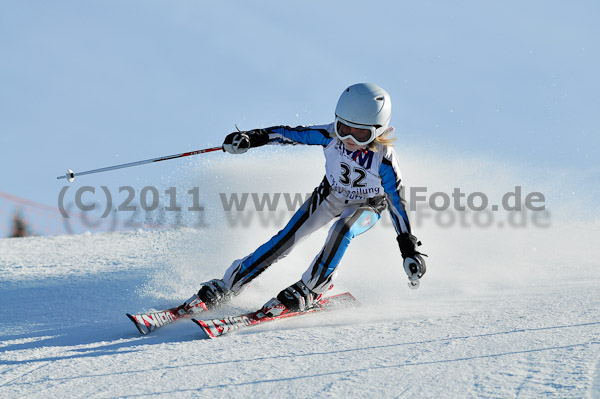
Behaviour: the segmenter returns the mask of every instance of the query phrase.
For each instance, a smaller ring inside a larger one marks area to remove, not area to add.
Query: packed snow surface
[[[305,316],[249,328],[211,341],[188,319],[165,327],[149,335],[141,336],[124,314],[176,306],[195,293],[200,282],[221,276],[232,260],[244,256],[278,230],[274,227],[223,227],[213,231],[208,228],[125,232],[0,240],[0,398],[268,397],[379,398],[417,397],[430,398],[541,398],[600,398],[600,278],[597,243],[600,224],[556,218],[550,228],[499,229],[444,228],[424,225],[415,229],[429,256],[428,271],[418,290],[408,290],[393,232],[384,223],[354,240],[342,262],[332,294],[349,291],[363,304],[359,308]],[[227,308],[205,315],[231,315],[254,310],[287,286],[297,280],[322,245],[326,230],[310,237],[289,256],[263,274]],[[283,184],[253,180],[257,192],[264,187],[287,190]],[[214,171],[209,164],[202,164],[196,178],[206,180]],[[306,193],[319,182],[319,175],[306,178],[301,188]],[[228,183],[221,181],[208,191],[224,191]]]

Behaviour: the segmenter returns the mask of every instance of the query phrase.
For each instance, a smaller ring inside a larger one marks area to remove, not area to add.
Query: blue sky
[[[385,87],[393,97],[393,117],[401,149],[403,141],[423,151],[479,156],[529,168],[566,168],[583,187],[598,188],[600,144],[598,128],[600,52],[598,46],[600,5],[594,1],[423,2],[383,1],[369,2],[263,1],[259,2],[147,1],[32,1],[2,3],[0,15],[0,165],[2,172],[1,191],[54,206],[63,181],[54,179],[68,168],[80,171],[218,145],[235,124],[244,129],[282,124],[330,123],[339,93],[350,84],[367,80]],[[151,165],[86,177],[85,184],[131,184],[140,180],[150,183],[174,171],[178,161]]]

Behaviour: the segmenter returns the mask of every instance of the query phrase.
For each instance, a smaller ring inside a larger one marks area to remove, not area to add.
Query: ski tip
[[[194,318],[190,319],[198,326],[202,329],[206,336],[211,339],[216,338],[213,334],[210,333],[210,332],[205,325],[201,321]]]
[[[143,335],[147,335],[148,333],[149,332],[145,331],[135,318],[134,316],[128,313],[126,313],[126,315],[134,324],[142,336]]]
[[[340,294],[346,296],[348,299],[356,303],[356,305],[360,305],[360,303],[350,292],[346,292],[342,294]]]
[[[333,308],[347,308],[361,306],[361,303],[349,292],[345,292],[343,293],[332,296],[323,298],[322,297],[321,302],[325,303]]]

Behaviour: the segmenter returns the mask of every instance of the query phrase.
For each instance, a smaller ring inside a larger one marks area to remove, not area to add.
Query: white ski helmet
[[[382,88],[374,84],[368,83],[359,83],[348,87],[341,95],[338,101],[335,112],[336,117],[335,128],[336,135],[342,140],[350,138],[359,145],[366,145],[385,132],[388,127],[391,116],[391,99],[389,93]],[[361,134],[353,134],[349,132],[350,129],[340,129],[341,124],[354,128],[364,130],[368,130],[370,134],[366,131]]]

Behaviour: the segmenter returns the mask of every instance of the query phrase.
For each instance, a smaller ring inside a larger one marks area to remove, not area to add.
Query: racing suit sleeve
[[[402,180],[397,158],[395,152],[392,148],[388,147],[385,152],[379,169],[379,173],[382,180],[382,185],[386,194],[389,207],[388,207],[393,224],[397,234],[397,239],[403,258],[411,257],[419,253],[416,247],[421,244],[411,232],[411,228],[406,209],[406,202],[404,196],[404,188],[402,184]]]
[[[284,126],[277,126],[261,129],[257,129],[246,132],[249,136],[252,148],[262,146],[267,144],[274,145],[285,145],[289,144],[294,145],[298,144],[313,145],[320,145],[325,147],[334,139],[330,136],[333,130],[333,124],[327,125],[301,126],[294,127]]]
[[[402,182],[401,174],[395,152],[393,150],[388,150],[384,155],[379,170],[382,181],[382,185],[386,194],[391,218],[397,234],[407,233],[411,233],[410,225],[406,210],[406,202],[404,198],[404,189]]]

